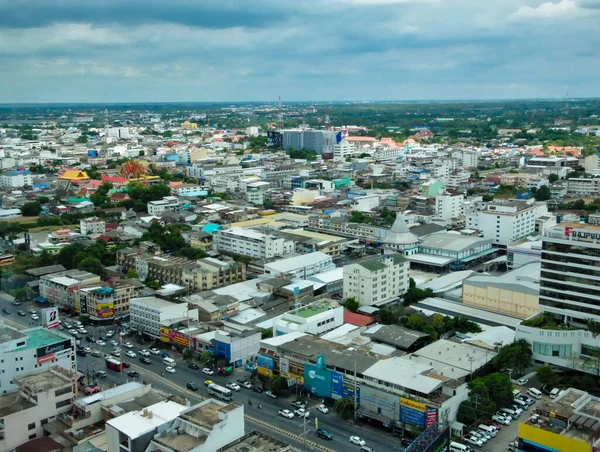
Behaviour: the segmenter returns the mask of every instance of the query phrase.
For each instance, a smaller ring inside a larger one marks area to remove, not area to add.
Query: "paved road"
[[[356,423],[344,420],[334,413],[331,405],[329,414],[319,413],[314,407],[319,401],[310,399],[309,406],[310,416],[305,424],[301,418],[288,419],[278,415],[278,410],[282,408],[292,409],[291,403],[296,397],[296,393],[275,399],[243,388],[234,394],[234,400],[245,405],[245,414],[296,435],[302,436],[306,428],[307,438],[334,450],[346,451],[359,450],[359,446],[349,443],[349,436],[354,435],[361,436],[374,451],[395,450],[403,450],[398,440],[382,428],[374,427],[360,420]],[[181,355],[168,351],[171,356],[175,358],[178,364],[174,375],[166,373],[160,356],[150,355],[151,365],[145,365],[139,362],[139,350],[150,347],[148,343],[141,343],[137,337],[120,337],[116,335],[112,338],[122,342],[132,342],[136,358],[128,358],[123,355],[129,349],[122,347],[122,357],[133,365],[128,370],[135,370],[140,373],[142,381],[149,383],[155,388],[167,394],[173,394],[192,399],[196,397],[200,398],[209,396],[203,380],[209,379],[223,386],[228,383],[250,375],[242,369],[238,369],[230,376],[215,375],[210,377],[204,375],[201,371],[188,368]],[[106,368],[104,362],[104,357],[94,357],[89,354],[85,357],[77,356],[77,367],[80,372],[91,375],[98,370],[105,370],[108,378],[97,381],[105,389],[131,380],[125,372],[119,373]],[[3,314],[6,319],[13,323],[29,328],[32,321],[29,316],[20,318],[16,313],[17,309],[27,310],[31,308],[31,303],[26,303],[16,308],[0,297],[0,306],[11,311],[10,315]],[[257,424],[252,423],[251,429],[262,431],[287,442],[295,442],[290,438],[278,434]],[[317,421],[319,428],[324,428],[333,434],[333,440],[329,441],[318,438],[314,434]],[[96,339],[113,327],[101,327],[87,326],[88,334]],[[109,344],[103,347],[87,342],[83,337],[81,344],[108,354],[114,347]],[[199,389],[197,393],[186,390],[186,384],[190,381],[196,383]],[[63,318],[63,322],[70,322],[69,318]],[[201,367],[202,363],[194,361]],[[37,304],[34,308],[40,310]],[[258,403],[263,407],[258,409]]]

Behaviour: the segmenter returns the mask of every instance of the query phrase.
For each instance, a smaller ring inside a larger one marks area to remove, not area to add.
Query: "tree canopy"
[[[504,346],[500,350],[494,361],[498,369],[512,369],[516,371],[517,375],[522,375],[523,369],[524,369],[531,365],[532,351],[530,344],[525,339],[519,339],[510,344]]]

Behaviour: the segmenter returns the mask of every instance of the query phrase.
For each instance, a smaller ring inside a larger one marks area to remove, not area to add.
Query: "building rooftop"
[[[121,416],[109,420],[105,423],[111,426],[128,437],[134,439],[151,432],[162,425],[172,421],[180,415],[187,407],[172,401],[164,401],[148,407],[141,411],[130,412]],[[146,415],[143,413],[152,413]]]
[[[326,260],[331,260],[330,256],[321,252],[314,252],[305,254],[294,257],[277,260],[265,265],[265,267],[269,267],[278,272],[283,273],[296,270],[300,268],[310,266]]]
[[[283,452],[290,452],[297,449],[281,441],[256,431],[254,431],[247,434],[243,437],[233,442],[221,449],[221,452],[270,452],[274,451]]]
[[[16,392],[0,396],[0,418],[28,409],[34,406],[34,404],[25,399],[20,396],[20,393]]]
[[[384,256],[378,256],[371,258],[362,260],[356,263],[359,265],[372,272],[382,270],[386,268],[385,259],[387,258]],[[404,255],[397,253],[392,254],[388,255],[393,261],[394,265],[398,264],[405,261]]]
[[[385,325],[373,332],[371,335],[373,339],[384,343],[389,344],[401,349],[407,350],[418,341],[426,338],[430,335],[424,333],[397,325]]]
[[[445,250],[459,253],[466,250],[486,244],[487,244],[491,247],[492,240],[476,237],[442,232],[440,233],[435,233],[422,238],[420,247],[425,248]]]
[[[13,328],[2,326],[0,329],[0,344],[13,341],[19,339],[27,337],[27,335]]]
[[[36,374],[30,375],[16,379],[14,379],[14,383],[23,388],[27,388],[30,393],[46,392],[54,388],[60,388],[63,386],[71,384],[71,380],[66,370],[58,371],[47,370]]]
[[[155,297],[141,297],[139,298],[132,298],[129,303],[138,303],[143,304],[150,307],[157,308],[164,308],[171,307],[177,304],[166,300]]]
[[[421,364],[407,359],[394,357],[379,361],[363,372],[363,376],[378,380],[383,380],[401,387],[424,394],[429,394],[442,386],[443,380],[424,375],[434,370],[432,366]]]
[[[40,267],[30,269],[25,272],[35,277],[43,276],[49,274],[60,272],[67,270],[61,265],[52,265],[48,266]]]
[[[240,407],[241,405],[237,403],[225,403],[210,399],[209,400],[194,407],[180,415],[181,418],[189,421],[208,429],[212,430],[214,426],[222,422],[222,414],[232,411]]]

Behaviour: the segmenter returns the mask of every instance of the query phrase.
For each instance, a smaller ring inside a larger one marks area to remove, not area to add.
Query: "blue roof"
[[[211,234],[215,232],[217,230],[222,229],[222,226],[217,224],[209,223],[208,224],[204,226],[201,230],[204,232],[210,233]]]
[[[600,152],[594,154],[599,157],[600,157]]]
[[[9,171],[5,174],[12,176],[24,174],[22,175],[31,174],[32,174],[30,170],[24,170],[20,171]]]

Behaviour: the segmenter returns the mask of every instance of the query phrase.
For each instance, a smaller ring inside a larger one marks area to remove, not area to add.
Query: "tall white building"
[[[449,188],[457,189],[464,185],[468,183],[470,177],[470,173],[465,170],[457,171],[449,175],[446,186]]]
[[[18,188],[26,186],[33,186],[33,177],[30,171],[26,170],[27,171],[9,171],[1,175],[0,178],[1,186],[4,188]]]
[[[171,212],[180,213],[180,204],[178,198],[174,196],[166,196],[162,200],[152,201],[147,202],[147,208],[148,214],[156,216],[160,216],[164,212]]]
[[[0,336],[3,340],[0,344],[0,355],[2,359],[0,365],[0,392],[4,394],[16,390],[15,380],[27,375],[44,370],[56,365],[71,371],[75,363],[74,342],[72,337],[63,335],[61,332],[40,327],[20,331],[0,323]]]
[[[105,133],[107,138],[118,139],[130,139],[129,128],[125,127],[113,127],[111,128],[107,128],[105,129]]]
[[[294,252],[295,246],[293,241],[278,237],[251,229],[232,227],[232,228],[215,231],[213,241],[213,246],[217,251],[250,256],[256,258],[268,258],[282,256]]]
[[[264,265],[264,273],[278,277],[283,277],[289,279],[296,279],[294,278],[304,279],[316,274],[327,271],[332,270],[336,268],[331,256],[318,251],[299,256],[278,260]]]
[[[156,337],[160,337],[160,323],[168,320],[189,318],[196,321],[198,317],[198,309],[188,309],[187,303],[176,303],[154,297],[143,297],[139,298],[132,298],[130,301],[130,322],[133,328],[140,332]]]
[[[333,161],[345,161],[346,158],[352,156],[354,153],[354,148],[353,144],[343,139],[341,142],[334,145],[333,150]]]
[[[92,234],[105,234],[105,220],[95,217],[91,217],[89,218],[84,218],[80,220],[80,228],[81,234],[85,235]]]
[[[403,255],[397,253],[381,256],[344,266],[343,294],[345,298],[354,298],[362,305],[374,305],[381,304],[399,297],[408,291],[409,285],[409,264]]]
[[[437,217],[444,220],[449,220],[458,217],[464,213],[463,209],[464,195],[454,195],[447,193],[441,193],[436,196],[435,212]]]
[[[590,196],[595,197],[600,194],[600,178],[597,179],[593,178],[571,178],[567,180],[567,194],[574,196]]]
[[[535,234],[536,221],[537,217],[547,213],[547,207],[545,203],[535,203],[534,199],[528,200],[519,200],[497,201],[491,202],[486,205],[484,210],[475,211],[468,215],[466,226],[470,229],[476,229],[482,232],[484,238],[493,240],[493,244],[505,245],[531,235]]]

